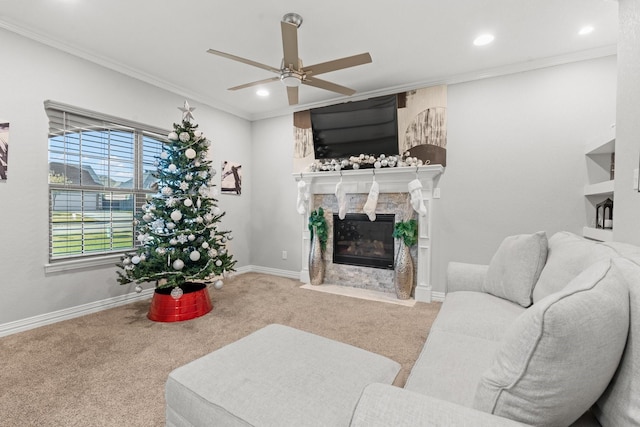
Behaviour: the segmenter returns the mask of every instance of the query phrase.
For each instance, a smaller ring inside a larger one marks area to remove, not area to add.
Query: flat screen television
[[[346,158],[363,154],[379,155],[383,154],[388,155],[399,154],[398,145],[397,96],[394,94],[324,107],[316,108],[310,110],[314,149],[316,159],[333,159]]]

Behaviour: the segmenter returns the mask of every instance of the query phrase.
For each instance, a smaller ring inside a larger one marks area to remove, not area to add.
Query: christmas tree
[[[134,222],[136,227],[139,246],[135,252],[125,254],[118,265],[122,271],[118,271],[119,284],[155,282],[157,289],[173,288],[172,294],[182,295],[182,288],[191,283],[201,283],[214,280],[214,287],[219,290],[223,284],[221,278],[224,272],[234,271],[235,262],[225,246],[232,237],[229,231],[219,231],[217,225],[225,214],[217,205],[215,185],[210,181],[216,173],[206,155],[210,143],[191,121],[193,108],[185,101],[181,124],[175,124],[157,161],[157,169],[153,176],[158,179],[158,193],[147,199],[140,212],[136,214]],[[137,286],[136,291],[141,292],[141,287]]]

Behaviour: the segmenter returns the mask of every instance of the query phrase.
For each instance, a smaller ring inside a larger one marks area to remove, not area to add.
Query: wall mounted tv
[[[358,101],[311,109],[310,114],[313,137],[314,150],[316,159],[331,159],[346,158],[362,154],[385,155],[399,154],[398,143],[397,102],[396,94]]]

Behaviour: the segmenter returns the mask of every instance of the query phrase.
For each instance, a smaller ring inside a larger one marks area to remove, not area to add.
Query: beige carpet
[[[236,340],[270,323],[280,323],[351,344],[386,356],[402,364],[402,370],[395,384],[403,384],[421,349],[440,304],[417,303],[413,308],[300,289],[299,281],[269,275],[250,273],[228,279],[221,291],[210,291],[214,306],[213,311],[203,317],[185,322],[155,323],[146,318],[149,302],[143,301],[5,337],[0,339],[0,426],[164,426],[164,383],[171,370]]]

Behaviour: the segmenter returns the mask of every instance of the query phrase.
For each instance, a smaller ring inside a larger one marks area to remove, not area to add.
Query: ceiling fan
[[[373,62],[370,53],[364,53],[303,67],[302,62],[298,55],[298,47],[297,30],[302,23],[302,17],[295,13],[287,13],[282,19],[281,24],[282,40],[284,56],[280,68],[273,67],[234,55],[212,49],[207,50],[208,53],[220,56],[270,71],[279,75],[278,76],[229,88],[228,90],[236,90],[280,80],[286,86],[289,105],[298,104],[298,87],[302,84],[339,93],[345,95],[351,95],[355,93],[353,89],[314,77],[321,74]]]

